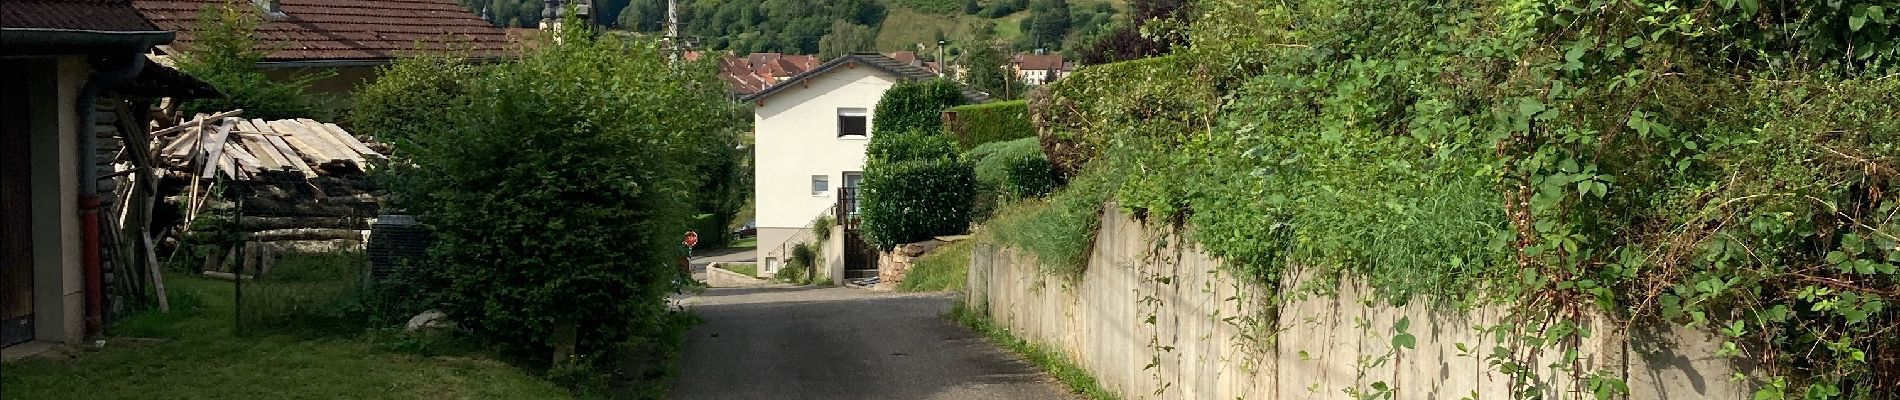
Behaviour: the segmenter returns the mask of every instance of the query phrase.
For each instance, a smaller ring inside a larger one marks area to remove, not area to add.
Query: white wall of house
[[[865,111],[867,128],[871,123],[869,116],[884,92],[898,81],[896,77],[875,68],[848,64],[797,82],[774,94],[755,100],[755,190],[756,218],[760,234],[759,263],[768,269],[768,250],[776,247],[834,204],[838,188],[846,186],[844,173],[862,171],[868,137],[839,137],[839,109],[861,109]],[[813,193],[813,176],[825,176],[825,191]]]

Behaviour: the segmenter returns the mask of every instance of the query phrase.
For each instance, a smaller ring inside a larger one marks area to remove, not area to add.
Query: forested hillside
[[[1126,19],[1126,0],[811,0],[679,0],[681,32],[703,48],[740,52],[777,52],[832,55],[853,51],[885,51],[918,50],[921,43],[928,58],[938,41],[948,41],[953,52],[972,42],[999,42],[1019,50],[1069,51],[1086,48]],[[599,20],[614,28],[657,33],[665,29],[666,0],[601,0],[598,4]],[[500,26],[532,27],[540,20],[542,0],[462,0],[463,4]]]

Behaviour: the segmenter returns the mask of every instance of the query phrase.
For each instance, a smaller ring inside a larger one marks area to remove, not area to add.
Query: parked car
[[[756,236],[757,232],[756,224],[756,220],[749,220],[742,227],[732,232],[733,237],[740,239],[752,237]]]

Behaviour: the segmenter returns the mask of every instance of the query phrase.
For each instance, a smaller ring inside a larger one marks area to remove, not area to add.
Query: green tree
[[[1009,99],[1022,98],[1027,86],[1010,70],[1009,56],[1005,49],[999,46],[985,42],[979,42],[964,55],[964,65],[966,69],[964,79],[965,83],[976,89],[999,99]]]
[[[329,76],[322,73],[304,74],[286,81],[271,80],[255,67],[256,63],[263,60],[268,51],[259,48],[254,33],[259,20],[246,6],[225,5],[209,6],[201,12],[193,43],[177,56],[177,69],[207,82],[224,94],[222,98],[194,100],[180,104],[180,110],[186,115],[244,109],[244,117],[271,119],[294,118],[325,118],[329,110],[320,98],[307,92],[312,81]]]
[[[965,0],[963,4],[963,13],[967,15],[974,15],[978,13],[982,10],[982,7],[977,0]]]
[[[731,145],[739,122],[709,61],[673,65],[654,39],[601,35],[574,28],[538,42],[518,58],[486,67],[466,82],[467,90],[439,111],[444,128],[418,131],[400,162],[391,163],[400,184],[391,188],[435,235],[424,284],[437,294],[436,303],[468,330],[527,360],[545,360],[551,350],[571,344],[576,358],[553,364],[608,366],[620,359],[605,356],[630,336],[653,338],[666,317],[665,296],[679,264],[678,240],[695,208],[690,195],[714,174],[705,173],[708,150]]]
[[[1066,0],[1041,0],[1032,4],[1030,17],[1024,20],[1026,35],[1024,39],[1027,43],[1027,48],[1059,48],[1070,30],[1071,26],[1071,9]]]
[[[819,58],[827,60],[850,53],[875,50],[875,44],[876,34],[875,30],[867,26],[854,24],[843,20],[838,20],[833,22],[829,33],[820,38],[818,45]]]

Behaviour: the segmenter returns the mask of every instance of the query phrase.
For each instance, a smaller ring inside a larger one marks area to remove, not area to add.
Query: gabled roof
[[[54,30],[120,32],[150,32],[162,31],[139,15],[128,0],[5,0],[5,5],[0,7],[0,28],[12,30]]]
[[[6,49],[4,54],[78,54],[92,52],[143,52],[156,44],[169,43],[174,37],[173,33],[156,27],[138,14],[127,0],[0,0],[0,48]]]
[[[1022,54],[1016,56],[1014,62],[1018,64],[1018,69],[1023,70],[1060,70],[1064,69],[1064,62],[1063,57],[1059,54]]]
[[[466,52],[468,56],[481,59],[507,55],[510,41],[506,31],[491,25],[453,0],[279,0],[281,15],[264,16],[255,33],[260,49],[269,51],[264,63],[296,63],[348,61],[372,64],[386,62],[418,50],[437,52]],[[200,14],[205,8],[234,4],[250,12],[262,13],[260,9],[245,1],[228,3],[224,0],[131,0],[140,13],[161,28],[179,31],[177,47],[188,49],[192,43]]]
[[[847,63],[865,65],[905,80],[923,80],[939,78],[939,75],[923,68],[877,53],[855,53],[838,57],[764,89],[742,97],[743,101],[753,101],[769,96],[789,87],[794,83],[820,75]],[[971,103],[987,102],[991,97],[987,94],[973,90],[966,86],[959,85],[965,99]]]

